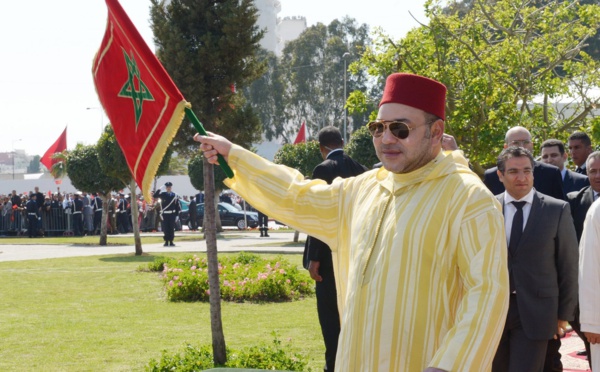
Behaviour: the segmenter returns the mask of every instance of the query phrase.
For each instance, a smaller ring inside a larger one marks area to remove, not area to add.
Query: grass
[[[159,359],[163,350],[171,352],[180,351],[186,342],[196,345],[211,343],[209,304],[202,303],[171,303],[166,301],[161,281],[157,274],[136,272],[138,266],[153,261],[153,256],[114,255],[8,262],[0,262],[0,281],[2,285],[2,300],[0,304],[0,371],[28,371],[33,370],[56,371],[141,371],[151,358]],[[324,349],[319,328],[314,297],[290,303],[268,304],[252,304],[222,303],[222,316],[226,345],[235,348],[273,342],[272,331],[276,331],[284,343],[290,340],[294,350],[306,354],[311,370],[322,369]],[[300,265],[301,255],[286,255],[286,259]]]

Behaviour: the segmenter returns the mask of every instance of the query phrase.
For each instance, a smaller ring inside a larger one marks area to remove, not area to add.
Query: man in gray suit
[[[558,167],[561,173],[563,182],[563,190],[565,194],[575,191],[579,191],[584,187],[589,186],[589,181],[587,176],[570,170],[565,168],[565,163],[567,160],[568,156],[565,150],[565,147],[562,141],[555,139],[550,139],[543,142],[541,146],[541,161],[548,164]]]
[[[511,294],[505,328],[493,362],[492,371],[534,372],[543,370],[548,340],[562,336],[569,320],[573,320],[573,313],[577,300],[578,251],[577,240],[568,203],[537,192],[533,187],[534,158],[529,151],[520,147],[509,147],[500,154],[497,162],[499,179],[504,185],[506,192],[496,195],[503,207],[508,248],[508,263],[510,287]]]

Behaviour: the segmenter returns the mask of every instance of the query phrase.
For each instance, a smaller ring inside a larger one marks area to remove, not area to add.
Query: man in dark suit
[[[577,238],[579,243],[581,238],[584,224],[588,210],[594,201],[597,200],[600,193],[600,152],[597,151],[590,154],[583,168],[587,170],[590,186],[585,187],[577,192],[572,192],[566,195],[571,208]],[[577,308],[575,314],[575,320],[570,324],[584,342],[591,369],[592,361],[590,355],[590,345],[580,327],[579,316],[579,309]]]
[[[573,313],[577,300],[578,249],[576,236],[568,203],[548,196],[536,191],[533,186],[534,159],[530,152],[520,147],[513,146],[504,150],[498,158],[498,177],[505,186],[506,191],[496,196],[503,206],[508,246],[508,265],[511,297],[505,327],[493,364],[493,371],[513,371],[534,372],[543,370],[548,340],[562,336],[569,321],[573,319]]]
[[[563,182],[563,190],[565,195],[571,192],[580,190],[584,187],[589,185],[588,177],[565,168],[565,164],[568,156],[562,141],[555,139],[550,139],[543,142],[541,146],[541,158],[542,162],[558,167],[561,173]]]
[[[326,349],[325,356],[326,361],[325,371],[333,371],[335,367],[335,360],[340,329],[340,321],[337,303],[337,294],[333,268],[332,255],[330,248],[323,242],[313,237],[307,237],[304,254],[304,265],[309,271],[312,279],[316,280],[316,289],[317,307],[319,319]],[[366,171],[367,169],[344,153],[343,148],[344,143],[340,131],[335,127],[329,126],[319,130],[318,137],[321,154],[324,160],[313,170],[312,179],[321,179],[331,184],[336,177],[346,178],[356,176]]]
[[[569,136],[568,141],[568,146],[572,161],[576,166],[575,172],[582,174],[587,175],[586,162],[587,158],[593,151],[590,137],[584,132],[576,131]]]
[[[558,199],[564,200],[565,196],[562,185],[562,179],[560,171],[557,167],[534,161],[533,178],[535,190]],[[521,146],[533,154],[533,144],[531,139],[531,135],[527,129],[523,127],[517,126],[508,130],[506,134],[504,148],[511,146]],[[484,182],[490,191],[495,195],[499,194],[505,191],[505,187],[499,179],[497,172],[497,167],[485,170],[484,177]]]
[[[541,146],[541,156],[542,162],[559,167],[563,182],[563,189],[566,194],[574,191],[578,191],[584,187],[589,185],[588,177],[565,168],[565,164],[568,156],[562,141],[555,139],[550,139],[543,142]],[[563,370],[562,366],[560,350],[561,342],[560,338],[550,340],[548,346],[544,371],[547,372],[559,372]]]

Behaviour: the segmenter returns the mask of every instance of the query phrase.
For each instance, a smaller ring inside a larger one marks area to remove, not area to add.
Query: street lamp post
[[[14,146],[15,142],[18,142],[23,140],[21,139],[17,139],[12,141],[12,178],[14,181],[15,177],[15,153]]]
[[[344,106],[343,125],[343,136],[344,144],[346,144],[346,140],[347,134],[346,135],[347,127],[347,110],[346,106],[347,96],[347,59],[350,55],[351,54],[347,52],[345,53],[344,53],[342,57],[344,61],[344,95],[343,102]]]
[[[102,135],[104,129],[104,125],[103,123],[104,119],[104,115],[103,112],[102,107],[87,107],[86,110],[99,110],[101,119],[101,126],[100,135]]]

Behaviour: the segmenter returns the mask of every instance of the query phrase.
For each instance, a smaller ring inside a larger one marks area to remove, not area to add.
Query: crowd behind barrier
[[[34,237],[98,235],[100,230],[101,216],[103,208],[101,201],[94,201],[98,196],[79,192],[75,193],[40,193],[37,186],[35,192],[17,194],[15,190],[9,195],[0,195],[0,236],[29,236],[29,217],[34,214],[27,210],[27,203],[32,198],[32,194],[36,194],[37,207],[35,211],[36,222]],[[107,232],[110,234],[129,233],[133,231],[131,212],[131,195],[113,194],[108,199],[108,205],[103,207],[108,209],[107,224]],[[136,200],[133,205],[137,204],[139,212],[138,225],[141,232],[155,232],[161,230],[161,223],[160,204],[157,199],[147,203],[141,195],[137,195]],[[176,222],[177,230],[181,230],[183,225],[188,224],[188,211],[190,200],[194,199],[197,204],[204,202],[203,193],[199,193],[194,196],[180,196],[182,215]],[[223,193],[221,201],[226,201],[240,209],[242,201],[239,196]],[[77,211],[76,199],[83,200],[83,207],[82,211]],[[81,224],[74,220],[77,218],[81,219]],[[83,231],[76,231],[80,225]],[[252,209],[248,204],[247,208]]]

